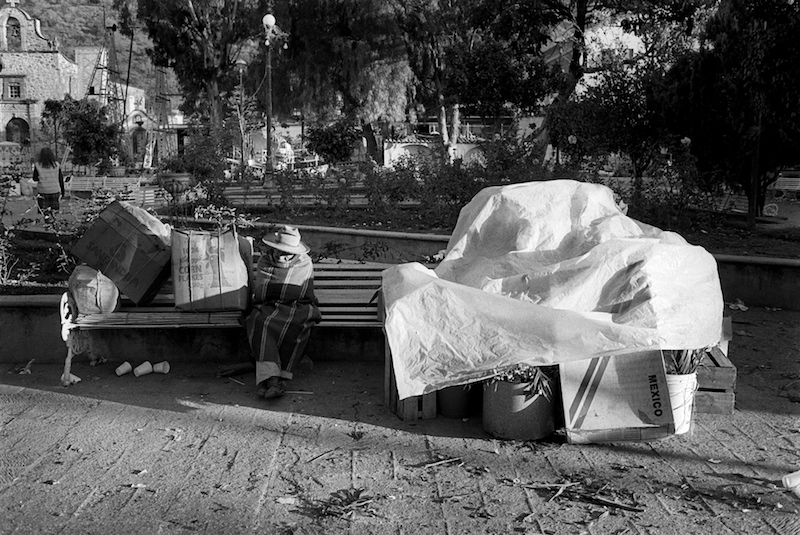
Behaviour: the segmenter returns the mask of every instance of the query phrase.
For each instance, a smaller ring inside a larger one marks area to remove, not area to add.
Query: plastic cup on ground
[[[164,361],[153,365],[152,368],[153,372],[158,373],[165,374],[169,372],[170,370],[170,366],[168,362]]]
[[[128,373],[132,371],[132,366],[129,362],[125,361],[125,362],[116,368],[115,372],[117,376],[121,376]]]
[[[81,378],[74,375],[70,373],[69,376],[69,381],[71,385],[77,384],[77,383],[81,381]]]
[[[133,371],[134,375],[137,377],[151,373],[153,372],[153,367],[149,361],[145,361],[145,362],[136,367]]]
[[[800,487],[800,470],[783,476],[782,481],[784,488],[791,490],[797,488],[795,487]]]

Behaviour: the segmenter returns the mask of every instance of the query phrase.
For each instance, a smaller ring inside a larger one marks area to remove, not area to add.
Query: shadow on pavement
[[[442,418],[413,422],[403,422],[384,405],[383,390],[383,364],[364,362],[333,362],[315,363],[312,371],[297,375],[287,385],[287,395],[274,401],[257,398],[254,374],[250,373],[233,377],[217,377],[219,366],[215,364],[173,364],[169,374],[151,374],[139,377],[129,374],[117,378],[113,370],[119,364],[112,361],[91,368],[87,362],[73,363],[72,373],[81,378],[81,383],[63,388],[59,382],[62,365],[32,363],[31,374],[13,373],[19,364],[5,365],[0,380],[1,384],[124,404],[162,411],[187,413],[215,405],[245,407],[277,413],[290,413],[364,423],[382,427],[442,436],[458,436],[468,438],[489,438],[481,426],[480,417],[464,420]]]

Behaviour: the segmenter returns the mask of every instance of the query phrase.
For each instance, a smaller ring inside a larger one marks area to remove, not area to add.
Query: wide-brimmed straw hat
[[[275,249],[293,254],[301,254],[309,252],[310,248],[306,244],[302,242],[299,230],[295,227],[286,225],[282,227],[275,233],[269,234],[262,239],[263,243]]]

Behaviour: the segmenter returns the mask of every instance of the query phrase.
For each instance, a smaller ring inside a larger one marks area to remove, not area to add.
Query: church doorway
[[[20,118],[13,118],[6,124],[6,141],[10,141],[18,143],[23,146],[29,144],[30,140],[30,129],[28,123],[24,120]]]

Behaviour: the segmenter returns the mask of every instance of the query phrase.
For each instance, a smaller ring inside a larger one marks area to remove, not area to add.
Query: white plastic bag
[[[36,183],[33,179],[27,178],[20,178],[20,189],[21,195],[27,197],[31,198],[36,196],[38,188]]]

